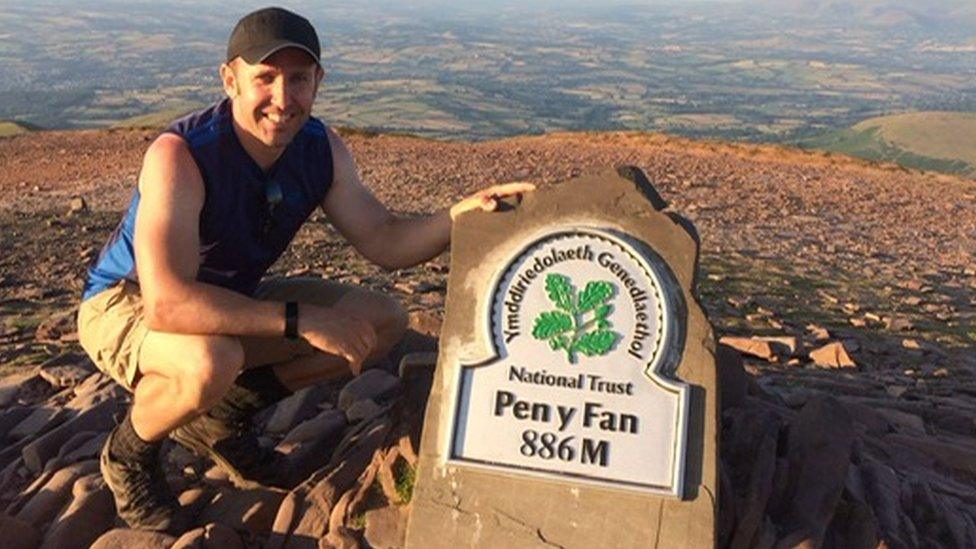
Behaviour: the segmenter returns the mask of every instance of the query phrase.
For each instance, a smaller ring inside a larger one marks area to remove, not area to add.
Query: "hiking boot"
[[[149,455],[120,457],[117,439],[120,430],[125,426],[120,424],[109,434],[100,456],[100,469],[105,482],[113,495],[118,516],[132,529],[159,531],[177,535],[182,534],[184,528],[179,502],[172,492],[165,478],[158,456],[159,444],[147,445],[150,450]]]
[[[170,433],[170,438],[199,456],[209,458],[228,474],[233,484],[242,489],[251,489],[262,485],[288,489],[293,488],[288,459],[282,453],[262,446],[253,432],[248,422],[219,419],[206,413]]]
[[[170,438],[202,457],[210,458],[221,468],[228,473],[232,482],[240,488],[252,488],[259,484],[290,489],[293,483],[290,464],[286,457],[279,452],[262,447],[253,431],[252,417],[259,411],[292,394],[280,381],[274,373],[272,365],[248,369],[239,376],[221,401],[208,411],[187,424],[170,433]]]

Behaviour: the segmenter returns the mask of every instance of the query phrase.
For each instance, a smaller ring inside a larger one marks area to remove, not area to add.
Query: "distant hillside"
[[[778,13],[790,13],[813,19],[825,19],[842,17],[849,21],[855,21],[866,26],[881,28],[909,27],[926,28],[964,27],[976,23],[976,8],[970,0],[940,0],[937,7],[913,0],[768,0],[765,5],[777,8]]]
[[[142,115],[132,117],[117,121],[110,126],[113,128],[150,128],[152,129],[165,127],[174,120],[190,112],[202,107],[202,104],[186,102],[173,107]]]
[[[25,123],[13,121],[8,121],[0,120],[0,137],[4,137],[21,134],[36,130],[37,128]]]
[[[906,167],[971,176],[976,176],[976,113],[942,112],[916,112],[872,118],[861,122],[848,129],[833,131],[800,143],[802,147],[827,150],[872,160],[893,162]]]

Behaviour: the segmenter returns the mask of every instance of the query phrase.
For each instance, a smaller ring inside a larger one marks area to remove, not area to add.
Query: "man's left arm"
[[[535,186],[529,183],[512,183],[493,186],[473,194],[450,207],[429,215],[413,217],[398,217],[381,204],[361,181],[353,156],[339,136],[330,129],[329,133],[334,169],[333,183],[321,206],[331,222],[364,257],[386,269],[396,269],[414,266],[440,254],[449,245],[452,220],[462,213],[472,209],[495,210],[500,199],[534,190]]]

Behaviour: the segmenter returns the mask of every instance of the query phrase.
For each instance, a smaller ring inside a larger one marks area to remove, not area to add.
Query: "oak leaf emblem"
[[[545,281],[545,290],[556,310],[542,312],[535,318],[532,334],[536,340],[547,340],[552,350],[564,350],[570,363],[577,363],[577,352],[587,356],[605,355],[621,337],[617,332],[610,330],[611,324],[608,317],[613,308],[608,302],[615,294],[615,286],[609,281],[590,281],[578,295],[567,276],[559,274],[548,274]]]

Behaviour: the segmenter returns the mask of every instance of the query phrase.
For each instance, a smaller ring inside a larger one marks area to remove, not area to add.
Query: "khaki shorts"
[[[149,330],[146,324],[139,286],[126,280],[83,301],[79,309],[77,323],[80,343],[97,367],[131,392],[139,372],[139,358],[141,346]],[[314,278],[277,278],[262,282],[254,294],[257,299],[277,301],[294,301],[332,307],[344,295],[358,287]],[[291,340],[283,337],[267,337],[245,336],[240,338],[245,354],[245,368],[288,361],[296,357],[319,352],[303,340]]]

